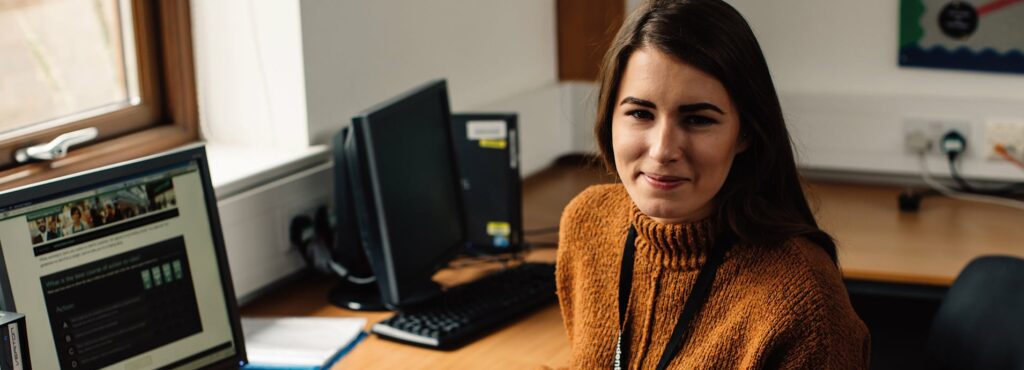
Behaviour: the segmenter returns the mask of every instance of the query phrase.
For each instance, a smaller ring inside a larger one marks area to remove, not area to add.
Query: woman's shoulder
[[[580,243],[591,245],[597,243],[612,242],[621,235],[625,235],[629,222],[629,215],[632,205],[630,198],[621,184],[603,184],[589,187],[572,199],[563,211],[560,223],[560,243],[560,247],[571,248]]]
[[[865,360],[870,347],[870,335],[866,326],[853,309],[839,269],[822,247],[804,238],[794,238],[773,246],[750,247],[734,268],[742,275],[746,269],[752,274],[739,278],[744,290],[743,299],[753,307],[749,315],[765,320],[772,327],[774,346],[780,352],[773,356],[792,355],[802,357],[810,356],[822,363],[837,361],[844,364],[860,364]],[[836,368],[835,364],[821,367]]]
[[[623,215],[628,218],[628,213],[631,206],[631,200],[623,185],[618,183],[608,184],[592,185],[573,198],[564,209],[562,215],[562,223],[579,224],[593,224]]]
[[[783,249],[790,257],[798,269],[798,274],[812,282],[816,288],[826,294],[841,293],[836,290],[842,290],[844,298],[846,293],[840,269],[823,247],[803,237],[794,237],[785,243]]]
[[[848,298],[839,268],[831,259],[826,251],[820,246],[805,238],[796,237],[774,246],[746,246],[750,251],[740,264],[747,265],[747,270],[756,276],[750,280],[761,287],[754,290],[763,292],[766,298],[784,307],[774,308],[805,312],[821,305],[848,304]]]

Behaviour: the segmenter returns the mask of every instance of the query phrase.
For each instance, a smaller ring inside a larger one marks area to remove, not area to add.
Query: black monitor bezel
[[[377,284],[363,246],[363,240],[360,233],[353,186],[350,182],[354,178],[349,163],[349,149],[346,143],[350,139],[349,128],[345,127],[340,130],[332,140],[333,174],[333,184],[334,228],[332,237],[333,243],[330,249],[331,258],[345,269],[347,273],[344,277],[349,283],[361,285],[368,284]]]
[[[426,262],[428,275],[423,277],[424,283],[419,292],[403,293],[397,283],[396,270],[392,262],[394,249],[390,242],[388,233],[381,227],[385,222],[383,205],[380,201],[381,189],[376,167],[372,157],[372,128],[374,117],[385,113],[407,100],[421,96],[439,94],[444,97],[444,111],[448,113],[442,126],[445,138],[451,141],[451,113],[445,80],[441,79],[428,82],[353,116],[346,145],[349,170],[353,180],[351,184],[354,191],[363,244],[380,288],[382,300],[386,307],[397,310],[410,307],[434,297],[441,292],[440,287],[433,283],[432,276],[464,248],[465,233],[462,195],[460,189],[454,189],[456,204],[451,205],[457,210],[459,220],[460,240],[447,248],[432,261]],[[458,167],[455,161],[455,150],[450,142],[446,150],[451,164],[453,184],[459,185]]]
[[[49,180],[0,192],[0,210],[37,199],[83,191],[94,186],[140,175],[149,172],[192,161],[197,162],[201,180],[219,270],[233,338],[237,350],[235,355],[205,366],[211,368],[237,369],[248,362],[241,328],[239,311],[231,277],[217,206],[217,202],[211,180],[205,148],[202,144],[195,144],[162,153]],[[16,305],[11,294],[10,280],[2,251],[0,251],[0,289],[2,297],[0,308],[10,311],[16,311]]]

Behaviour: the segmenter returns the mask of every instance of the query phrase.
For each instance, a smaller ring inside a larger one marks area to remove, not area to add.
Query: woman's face
[[[714,206],[713,199],[725,181],[735,155],[744,150],[746,145],[741,140],[738,113],[723,85],[713,77],[678,59],[652,48],[644,47],[632,53],[623,74],[612,118],[612,144],[617,172],[631,198],[643,213],[660,223],[680,223],[696,221],[709,216]]]

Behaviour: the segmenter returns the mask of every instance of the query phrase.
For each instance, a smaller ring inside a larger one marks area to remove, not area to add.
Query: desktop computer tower
[[[19,313],[7,312],[0,311],[0,335],[3,341],[0,347],[0,370],[32,370],[31,363],[29,356],[26,322],[24,315]]]
[[[520,175],[519,168],[517,115],[513,113],[453,113],[451,117],[453,142],[463,198],[467,252],[473,254],[492,254],[516,252],[522,250],[522,225]]]

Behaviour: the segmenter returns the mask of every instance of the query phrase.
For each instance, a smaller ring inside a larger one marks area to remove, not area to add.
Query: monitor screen
[[[460,192],[450,131],[450,114],[445,81],[436,81],[420,87],[353,118],[349,156],[357,207],[365,247],[380,287],[384,303],[395,309],[429,298],[440,291],[431,276],[462,248],[464,239]]]
[[[0,272],[4,310],[26,314],[30,354],[34,369],[141,369],[196,368],[214,365],[237,368],[245,359],[238,318],[203,147],[185,149],[18,189],[0,194]]]

